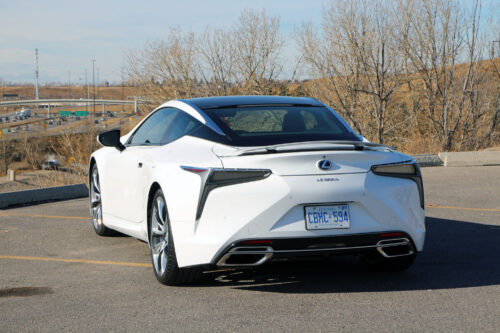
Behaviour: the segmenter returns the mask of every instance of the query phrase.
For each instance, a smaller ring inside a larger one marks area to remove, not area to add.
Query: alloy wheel
[[[163,275],[167,269],[169,237],[168,223],[164,198],[161,196],[157,196],[154,202],[151,219],[151,246],[154,268],[158,275]]]
[[[95,166],[92,171],[90,198],[91,204],[91,212],[93,224],[95,229],[97,230],[102,227],[103,223],[102,218],[102,210],[101,193],[99,179],[98,171]]]

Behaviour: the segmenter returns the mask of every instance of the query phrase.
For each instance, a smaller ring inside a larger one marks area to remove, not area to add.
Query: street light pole
[[[86,110],[88,114],[88,105],[89,93],[88,86],[87,73],[87,69],[85,69],[85,88],[86,104],[85,102],[86,106]]]
[[[38,50],[36,47],[35,52],[35,99],[38,100],[39,98],[39,81],[38,83],[39,78],[38,61]],[[38,106],[37,107],[38,109]]]
[[[95,59],[91,59],[92,63],[92,84],[93,102],[93,108],[94,118],[96,117],[95,102],[95,79],[94,74],[95,61],[96,61]]]
[[[99,72],[99,68],[97,68],[97,98],[100,99],[100,83]]]
[[[121,71],[121,80],[122,78],[121,87],[121,96],[122,94],[121,98],[123,102],[124,98],[124,69],[122,66]],[[122,104],[122,112],[124,112],[124,104]]]

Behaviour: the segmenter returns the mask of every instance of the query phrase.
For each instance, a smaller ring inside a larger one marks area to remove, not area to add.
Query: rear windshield
[[[327,140],[346,140],[361,141],[358,137],[353,133],[329,110],[322,106],[245,106],[243,107],[236,107],[204,110],[232,140],[231,144],[238,146],[260,146],[296,142]]]

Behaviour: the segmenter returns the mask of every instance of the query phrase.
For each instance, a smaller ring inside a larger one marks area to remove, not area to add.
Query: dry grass
[[[33,170],[16,174],[16,181],[6,181],[5,178],[0,181],[0,193],[5,192],[51,187],[57,186],[77,184],[87,182],[87,178],[83,175],[79,175],[63,171],[47,170]]]

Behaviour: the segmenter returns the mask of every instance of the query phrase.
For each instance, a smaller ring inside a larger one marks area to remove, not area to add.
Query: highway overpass
[[[134,110],[137,114],[138,108],[138,104],[145,104],[149,101],[140,99],[130,100],[121,100],[93,99],[36,99],[34,100],[18,100],[0,101],[0,107],[19,106],[24,106],[35,105],[38,107],[48,108],[50,110],[51,107],[69,106],[78,106],[103,105],[134,105]]]

